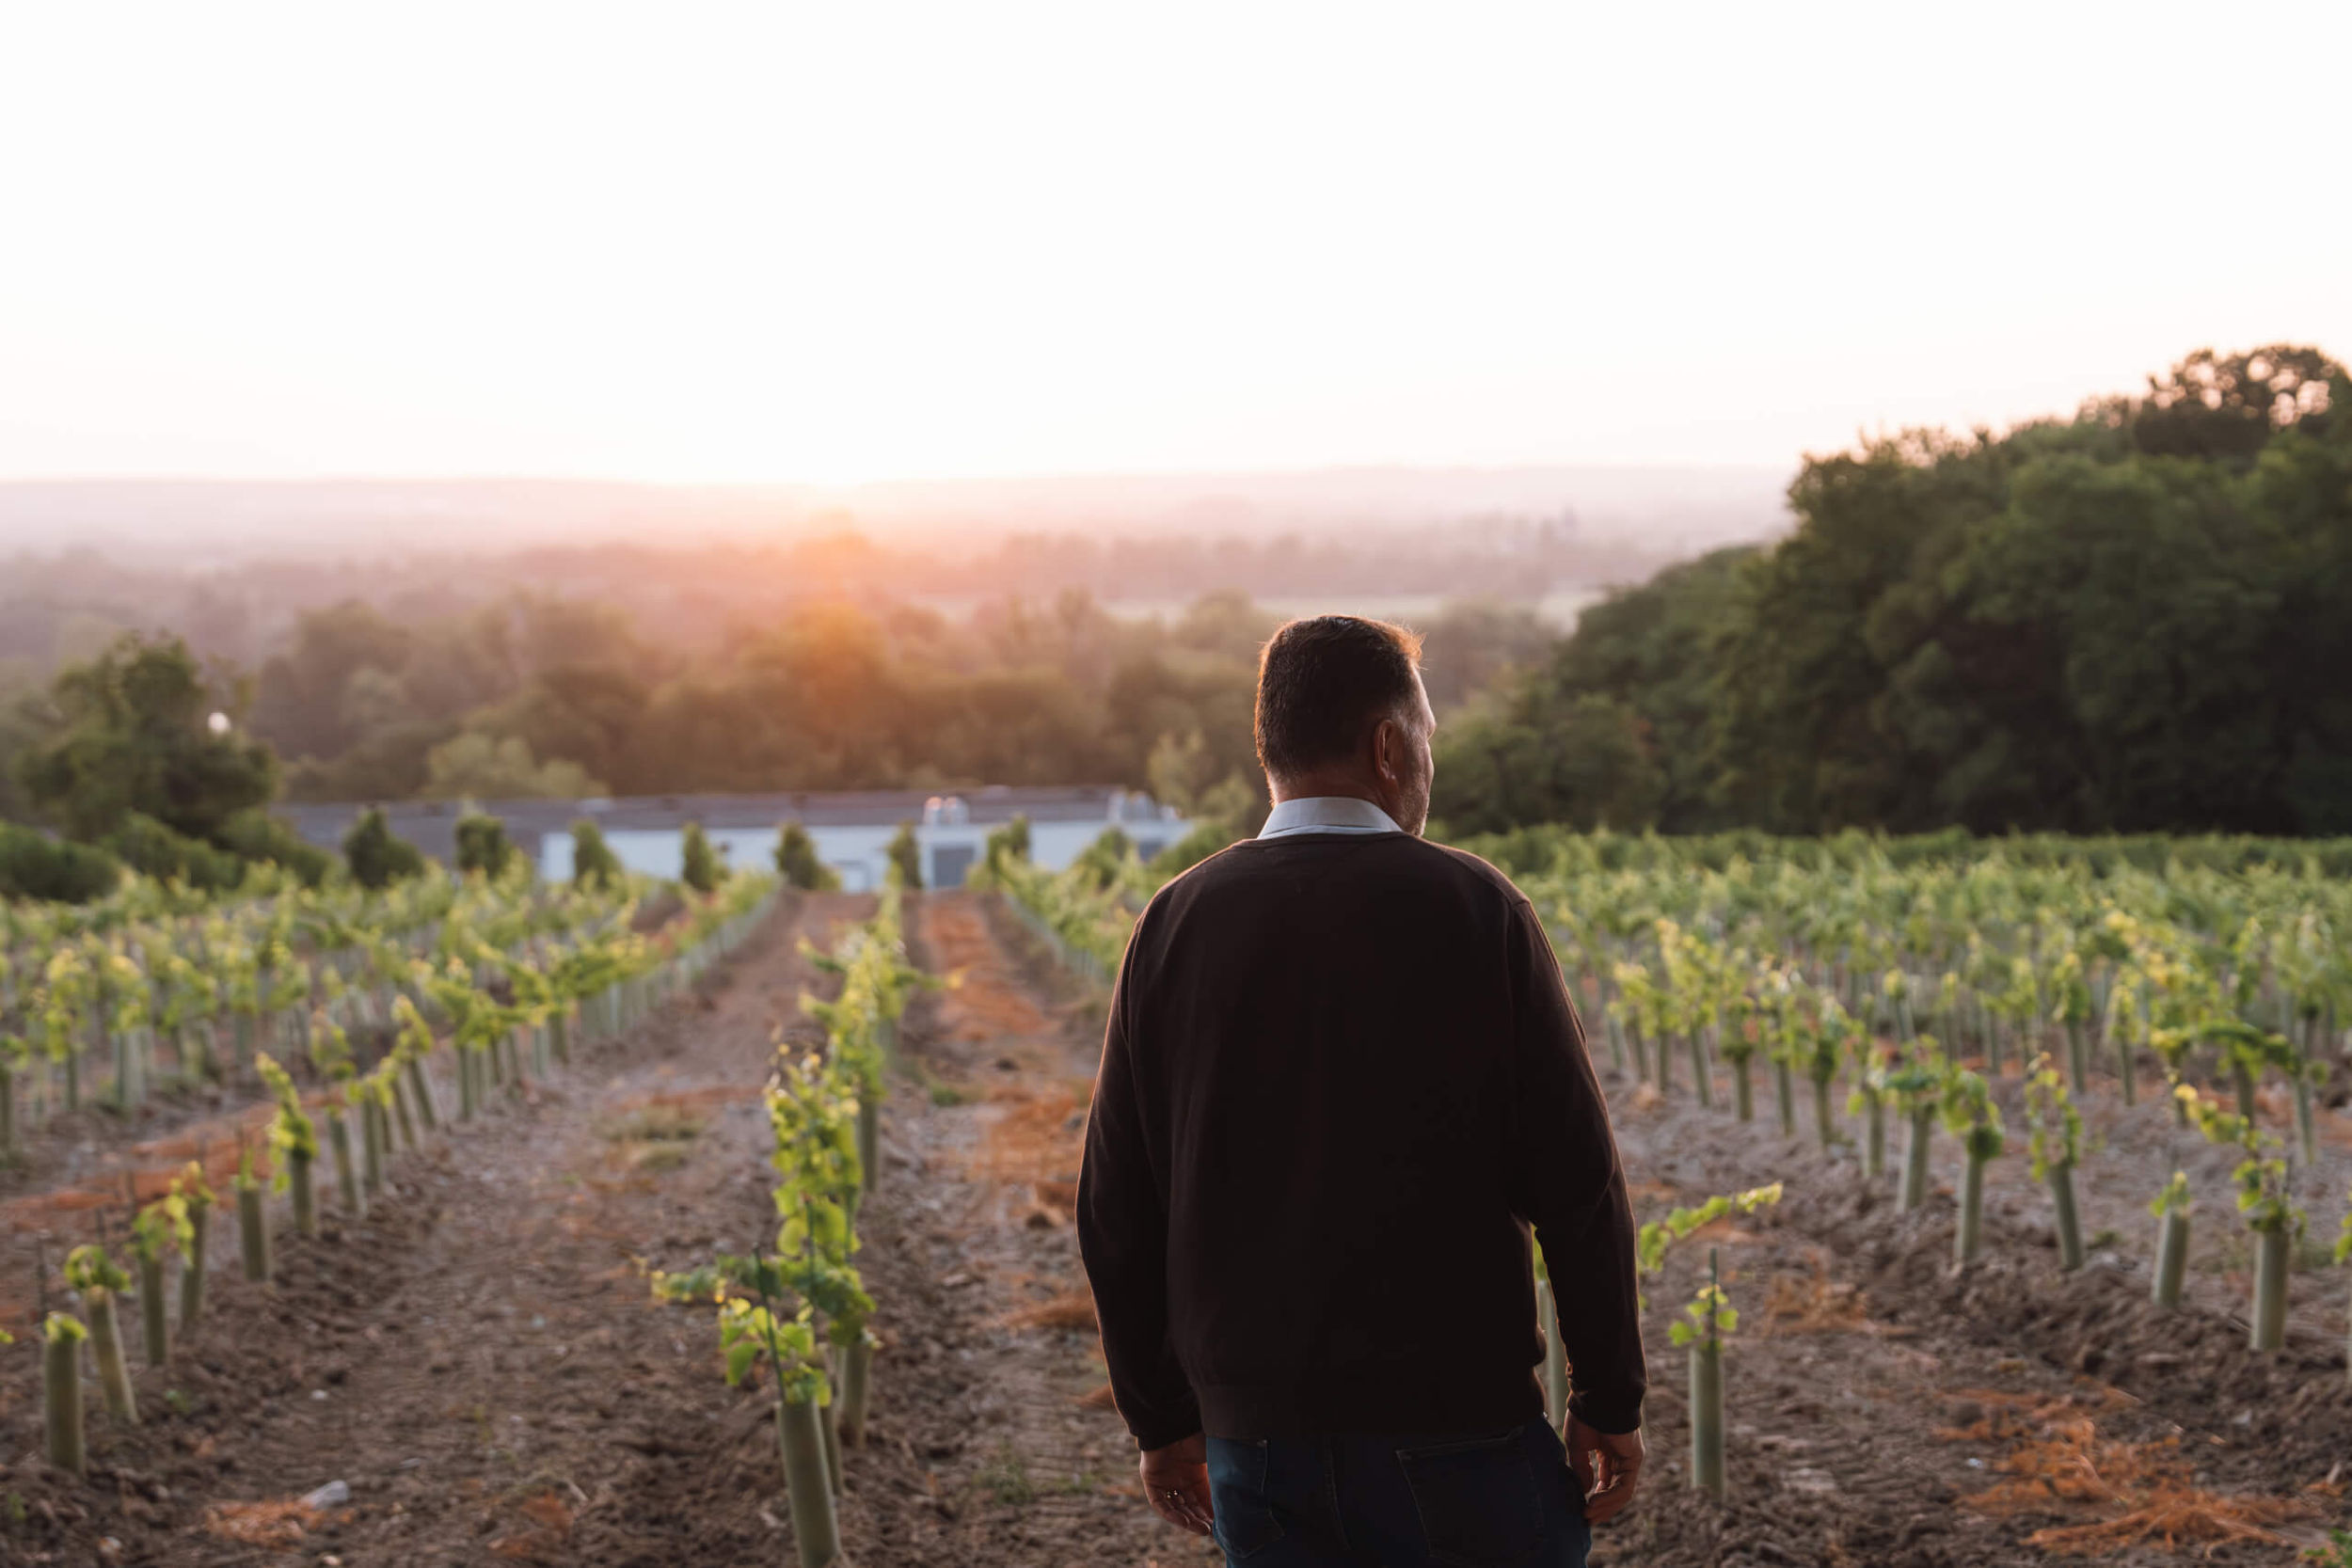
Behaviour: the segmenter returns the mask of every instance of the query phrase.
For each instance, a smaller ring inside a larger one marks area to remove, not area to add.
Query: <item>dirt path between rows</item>
[[[51,1564],[580,1564],[590,1568],[788,1562],[791,1542],[767,1398],[720,1380],[710,1310],[652,1304],[643,1274],[747,1248],[773,1224],[760,1092],[777,1042],[814,1043],[797,999],[822,979],[796,953],[871,904],[837,895],[787,904],[707,985],[529,1096],[399,1162],[386,1201],[311,1243],[282,1236],[278,1283],[246,1287],[217,1233],[212,1316],[166,1369],[136,1373],[145,1424],[118,1430],[92,1407],[92,1474],[85,1483],[49,1474],[40,1458],[37,1356],[24,1344],[0,1354],[0,1561]],[[1597,1563],[1701,1568],[1816,1563],[1933,1568],[2055,1561],[2035,1532],[2099,1525],[2141,1506],[2151,1537],[2108,1560],[2162,1563],[2201,1557],[2207,1543],[2162,1535],[2230,1522],[2307,1542],[2341,1515],[2352,1422],[2330,1279],[2302,1278],[2289,1353],[2259,1361],[2243,1353],[2226,1243],[2186,1313],[2153,1315],[2134,1248],[2114,1249],[2071,1278],[2054,1269],[2044,1204],[2012,1167],[1996,1171],[1983,1264],[1954,1276],[1948,1195],[1910,1216],[1809,1144],[1612,1079],[1611,1092],[1640,1212],[1783,1179],[1785,1203],[1688,1243],[1648,1290],[1653,1474],[1639,1511],[1599,1541]],[[1157,1523],[1134,1492],[1131,1446],[1111,1410],[1069,1218],[1101,1000],[1060,974],[996,904],[961,893],[909,901],[916,960],[957,983],[920,996],[907,1017],[860,1259],[882,1335],[867,1447],[848,1459],[843,1535],[857,1568],[1179,1568],[1216,1553]],[[1744,1319],[1728,1358],[1732,1496],[1721,1509],[1687,1490],[1685,1373],[1667,1333],[1714,1245]],[[2086,1228],[2126,1231],[2141,1171],[2112,1165],[2087,1184]],[[2213,1549],[2219,1563],[2290,1563],[2293,1546],[2251,1536]],[[2094,1117],[2119,1157],[2139,1134],[2126,1118]],[[340,1481],[349,1501],[310,1512],[294,1499]],[[2231,1217],[2209,1202],[2200,1217],[2220,1238]]]
[[[2091,1117],[2114,1145],[2086,1181],[2085,1231],[2116,1230],[2117,1242],[2072,1276],[2058,1272],[2046,1195],[2026,1175],[2022,1135],[1990,1180],[1983,1256],[1963,1274],[1951,1265],[1959,1148],[1944,1138],[1930,1204],[1910,1215],[1897,1212],[1892,1176],[1866,1183],[1850,1157],[1824,1158],[1804,1115],[1797,1141],[1781,1138],[1766,1103],[1752,1126],[1694,1105],[1685,1093],[1667,1101],[1620,1077],[1610,1083],[1616,1123],[1640,1216],[1777,1180],[1787,1184],[1781,1205],[1699,1233],[1646,1288],[1653,1496],[1595,1552],[1595,1562],[1717,1568],[1762,1564],[2005,1565],[2061,1561],[2079,1552],[2120,1562],[2291,1563],[2345,1516],[2344,1477],[2352,1465],[2352,1409],[2333,1295],[2298,1280],[2298,1327],[2283,1355],[2258,1358],[2244,1349],[2242,1282],[2217,1264],[2185,1310],[2162,1314],[2148,1304],[2143,1175],[2172,1155],[2160,1109]],[[1725,1358],[1730,1496],[1720,1510],[1688,1491],[1687,1367],[1667,1331],[1705,1275],[1711,1244],[1742,1321]],[[2199,1214],[2207,1250],[2227,1261],[2236,1218],[2211,1188]]]
[[[1099,1004],[1057,974],[1029,936],[993,901],[964,894],[931,894],[915,903],[911,936],[918,963],[953,983],[916,1004],[904,1035],[906,1070],[921,1081],[893,1098],[884,1123],[888,1183],[879,1195],[860,1264],[882,1309],[888,1377],[879,1389],[874,1445],[855,1477],[848,1544],[860,1568],[1159,1568],[1218,1560],[1213,1550],[1158,1522],[1134,1487],[1133,1445],[1111,1409],[1071,1219],[1087,1098],[1100,1047]]]
[[[836,895],[787,905],[705,987],[529,1096],[398,1161],[388,1195],[364,1220],[350,1221],[325,1196],[326,1234],[310,1243],[280,1233],[278,1281],[264,1291],[236,1278],[230,1225],[215,1226],[211,1315],[167,1368],[135,1370],[144,1424],[117,1429],[91,1400],[92,1472],[85,1483],[50,1473],[40,1460],[38,1356],[24,1343],[0,1354],[0,1560],[67,1564],[580,1564],[616,1568],[788,1561],[792,1548],[768,1400],[721,1381],[710,1310],[656,1306],[644,1274],[751,1247],[774,1223],[760,1092],[777,1040],[818,1041],[797,1001],[819,980],[795,948],[870,911],[870,900]],[[902,1028],[901,1071],[884,1114],[881,1187],[862,1211],[864,1268],[882,1338],[866,1449],[850,1456],[841,1514],[853,1564],[1152,1565],[1202,1560],[1199,1546],[1158,1525],[1133,1492],[1129,1443],[1098,1397],[1103,1381],[1068,1216],[1098,1022],[1085,998],[1065,993],[991,904],[953,893],[909,901],[916,959],[961,983],[917,1000]],[[337,1481],[349,1499],[313,1511],[297,1499]]]
[[[2246,1354],[2225,1202],[2203,1204],[2199,1284],[2189,1311],[2161,1315],[2146,1306],[2147,1270],[2131,1249],[2150,1172],[2185,1154],[2154,1103],[2127,1114],[2094,1101],[2089,1114],[2099,1158],[2084,1174],[2086,1228],[2122,1238],[2079,1275],[2057,1271],[2045,1194],[2025,1174],[2024,1139],[1994,1175],[1984,1259],[1963,1275],[1950,1268],[1958,1148],[1944,1139],[1929,1207],[1899,1214],[1887,1182],[1863,1183],[1850,1157],[1831,1159],[1763,1121],[1748,1125],[1613,1076],[1609,1087],[1642,1217],[1720,1192],[1785,1180],[1785,1203],[1687,1242],[1647,1291],[1653,1470],[1642,1506],[1597,1543],[1596,1564],[1745,1568],[1780,1564],[1951,1568],[2052,1563],[2079,1551],[2117,1562],[2290,1563],[2342,1518],[2352,1431],[2333,1276],[2297,1281],[2297,1330],[2285,1356]],[[934,1232],[950,1295],[1009,1283],[1038,1321],[1081,1324],[1090,1320],[1065,1215],[1100,1019],[1000,911],[936,898],[922,924],[939,968],[970,965],[965,988],[942,999],[925,1049],[935,1070],[986,1095],[978,1119],[921,1118],[922,1154],[948,1243]],[[987,1395],[979,1409],[998,1422],[997,1454],[1019,1456],[1029,1482],[1068,1477],[1067,1488],[1014,1507],[1000,1497],[946,1534],[965,1555],[900,1549],[886,1560],[1171,1563],[1200,1559],[1199,1545],[1150,1521],[1122,1485],[1130,1449],[1113,1418],[1090,1427],[1063,1402],[1102,1375],[1089,1331],[1060,1331],[1056,1359],[991,1325],[954,1354]],[[1713,1245],[1745,1320],[1730,1352],[1731,1495],[1720,1508],[1689,1490],[1686,1360],[1668,1332],[1701,1278]],[[946,1178],[974,1148],[1003,1186],[961,1187]],[[1052,995],[1065,1016],[1040,1021],[1038,1000]],[[1020,987],[993,983],[1008,954]]]
[[[365,1563],[672,1560],[680,1512],[663,1471],[666,1456],[715,1421],[705,1326],[654,1316],[634,1259],[649,1250],[742,1248],[756,1232],[722,1237],[713,1215],[734,1216],[758,1190],[759,1090],[775,1030],[794,1022],[803,973],[793,937],[863,911],[854,899],[782,908],[718,978],[509,1105],[395,1162],[387,1196],[358,1221],[323,1197],[326,1233],[313,1243],[280,1233],[276,1284],[259,1289],[236,1276],[231,1223],[215,1223],[211,1313],[167,1367],[137,1371],[144,1425],[124,1432],[93,1412],[92,1478],[77,1486],[40,1465],[36,1358],[20,1346],[0,1379],[0,1542],[17,1537],[28,1561],[223,1564],[299,1560]],[[349,1503],[311,1512],[291,1501],[339,1481]]]

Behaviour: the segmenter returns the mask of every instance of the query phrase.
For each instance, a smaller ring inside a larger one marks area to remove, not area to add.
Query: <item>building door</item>
[[[962,886],[968,872],[976,859],[976,849],[968,845],[955,846],[942,845],[934,847],[931,859],[930,886],[937,889],[951,889]]]

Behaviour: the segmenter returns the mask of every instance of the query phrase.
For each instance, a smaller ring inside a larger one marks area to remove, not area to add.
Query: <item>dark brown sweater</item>
[[[1404,834],[1311,834],[1240,843],[1163,888],[1139,918],[1116,989],[1088,1130],[1076,1218],[1118,1407],[1145,1449],[1200,1432],[1226,1437],[1494,1431],[1541,1410],[1529,1226],[1542,1245],[1555,1290],[1578,1415],[1604,1433],[1637,1427],[1646,1378],[1636,1306],[1633,1222],[1606,1109],[1553,952],[1532,907],[1502,873],[1477,858]]]

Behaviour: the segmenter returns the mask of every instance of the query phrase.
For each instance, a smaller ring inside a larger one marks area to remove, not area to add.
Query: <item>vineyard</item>
[[[773,889],[757,879],[739,879],[721,895],[687,895],[617,879],[543,890],[517,869],[500,879],[418,876],[379,894],[345,887],[323,894],[262,872],[228,902],[136,878],[95,906],[0,906],[0,1154],[11,1186],[47,1185],[38,1203],[89,1215],[91,1259],[138,1232],[147,1261],[176,1251],[201,1279],[199,1232],[221,1187],[237,1194],[238,1247],[249,1277],[266,1281],[271,1242],[262,1185],[287,1197],[295,1230],[316,1236],[323,1151],[343,1212],[363,1216],[391,1161],[450,1117],[466,1124],[572,1060],[573,1053],[628,1030],[725,954],[768,910]],[[87,1170],[92,1117],[173,1133],[148,1146],[186,1154],[185,1166]],[[0,1327],[26,1305],[0,1295]],[[92,1178],[70,1196],[55,1190],[59,1178]]]
[[[690,860],[676,883],[623,877],[608,865],[569,885],[420,867],[377,890],[254,877],[212,897],[135,878],[91,906],[8,905],[0,1022],[9,1132],[0,1197],[0,1559],[36,1562],[481,1561],[1024,1561],[1041,1516],[1134,1561],[1151,1526],[1116,1488],[1118,1432],[1073,1294],[1077,1264],[1065,1210],[1090,1003],[1010,951],[1018,934],[965,897],[807,894]],[[952,978],[929,980],[909,958],[931,943]]]
[[[8,1148],[0,1192],[0,1542],[30,1561],[723,1561],[1174,1564],[1193,1551],[1142,1509],[1107,1392],[1068,1218],[1101,1004],[1152,877],[1111,835],[1065,872],[1041,870],[1006,833],[969,893],[804,894],[739,872],[691,883],[424,872],[375,891],[254,879],[210,898],[140,880],[91,907],[9,906],[1,1012]],[[2352,895],[2341,846],[2233,841],[1647,839],[1535,832],[1485,843],[1545,913],[1611,1095],[1639,1219],[1651,1369],[1649,1494],[1595,1560],[1671,1564],[2296,1561],[2343,1523],[2352,1400],[2347,1363],[2346,928]],[[1556,1408],[1569,1377],[1556,1354],[1542,1377]]]
[[[2228,840],[1668,840],[1536,832],[1475,846],[1509,867],[1547,921],[1612,1093],[1638,1212],[1654,1359],[1650,1434],[1663,1496],[1596,1559],[1641,1561],[1997,1561],[2169,1552],[2261,1562],[2337,1552],[2352,1410],[2345,1345],[2352,1225],[2344,1027],[2352,1022],[2352,891],[2343,845]],[[997,863],[993,881],[1063,963],[1089,976],[1114,969],[1146,879]],[[1546,1376],[1555,1411],[1565,1386],[1557,1357]],[[1708,1494],[1707,1512],[1676,1501],[1679,1487]],[[1875,1405],[1865,1435],[1840,1413]]]

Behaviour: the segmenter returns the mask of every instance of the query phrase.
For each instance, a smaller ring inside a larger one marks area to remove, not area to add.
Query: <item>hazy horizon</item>
[[[1366,466],[1249,473],[1063,475],[824,486],[659,484],[554,478],[0,480],[0,550],[139,549],[170,563],[399,553],[501,553],[548,546],[634,542],[660,546],[784,544],[843,531],[953,553],[984,551],[1009,536],[1303,538],[1458,531],[1551,524],[1595,543],[1637,544],[1661,558],[1772,536],[1785,525],[1788,472],[1766,466],[1591,466],[1502,467]]]

